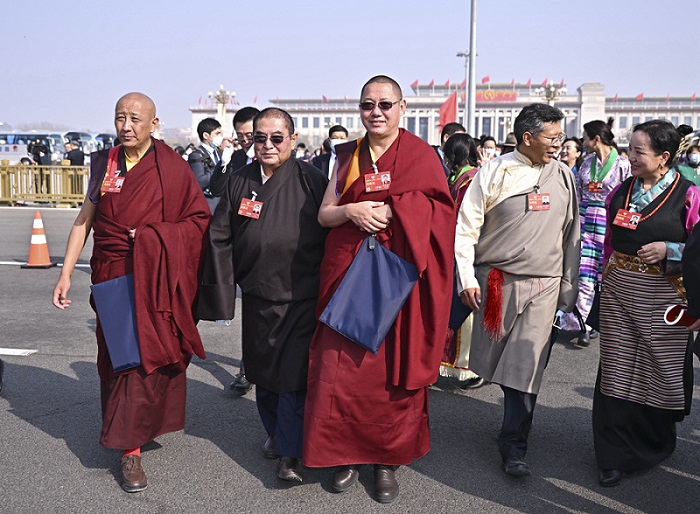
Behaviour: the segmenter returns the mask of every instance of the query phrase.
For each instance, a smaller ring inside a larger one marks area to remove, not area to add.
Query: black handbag
[[[320,317],[320,321],[347,338],[376,354],[418,279],[418,271],[414,265],[398,256],[376,242],[376,237],[372,235],[365,239],[347,272]]]

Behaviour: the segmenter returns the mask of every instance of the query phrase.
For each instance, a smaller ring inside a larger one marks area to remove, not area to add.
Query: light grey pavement
[[[149,481],[148,491],[129,495],[119,488],[118,452],[98,446],[100,422],[99,387],[95,364],[94,315],[89,306],[89,271],[76,269],[70,294],[73,304],[65,313],[51,306],[50,297],[60,269],[30,270],[3,263],[0,268],[0,347],[38,349],[32,356],[1,356],[6,361],[5,390],[0,400],[0,513],[113,513],[227,512],[310,513],[408,512],[412,513],[511,512],[539,513],[618,512],[633,513],[700,512],[700,403],[695,399],[692,414],[678,426],[678,445],[675,454],[659,466],[612,489],[599,488],[593,452],[590,408],[598,355],[597,345],[581,350],[564,340],[555,346],[536,409],[527,458],[534,476],[519,480],[506,477],[500,469],[495,439],[502,415],[500,388],[489,386],[464,394],[448,380],[440,379],[430,394],[432,449],[427,456],[398,471],[402,494],[392,505],[380,505],[371,500],[372,470],[363,467],[360,484],[341,495],[329,493],[331,471],[304,469],[305,484],[290,488],[274,477],[274,462],[263,459],[260,447],[265,437],[251,393],[235,400],[225,390],[238,368],[241,352],[239,319],[228,327],[211,323],[200,323],[208,359],[195,358],[188,371],[188,397],[186,430],[164,436],[148,446],[142,457]],[[0,208],[0,261],[23,262],[27,260],[34,208]],[[51,257],[60,263],[76,210],[42,209]],[[700,378],[695,379],[695,397],[700,396]],[[80,262],[88,262],[90,253],[86,249]]]

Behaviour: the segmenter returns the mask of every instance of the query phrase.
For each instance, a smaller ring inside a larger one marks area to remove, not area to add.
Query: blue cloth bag
[[[320,321],[347,338],[376,354],[418,279],[418,272],[416,267],[376,242],[376,237],[372,234],[364,240],[359,251],[330,301],[320,316]]]
[[[136,326],[134,296],[133,273],[97,284],[91,286],[92,294],[106,343],[113,370],[117,372],[140,366],[141,360]]]

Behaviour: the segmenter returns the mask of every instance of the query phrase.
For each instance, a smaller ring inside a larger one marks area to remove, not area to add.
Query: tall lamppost
[[[553,106],[556,101],[558,101],[561,95],[566,94],[567,90],[565,87],[558,85],[554,84],[553,81],[549,81],[549,83],[545,86],[539,87],[533,90],[537,95],[544,96],[546,103]]]
[[[225,123],[226,105],[232,102],[236,95],[236,93],[232,91],[225,90],[223,84],[221,84],[219,90],[215,92],[209,92],[208,95],[209,98],[214,98],[217,103],[217,113],[216,118],[223,126]]]
[[[465,65],[465,89],[463,93],[464,95],[464,111],[463,124],[465,127],[469,124],[468,119],[468,112],[467,101],[466,88],[469,81],[469,52],[458,52],[456,55],[457,57],[464,58],[465,62],[464,67]]]

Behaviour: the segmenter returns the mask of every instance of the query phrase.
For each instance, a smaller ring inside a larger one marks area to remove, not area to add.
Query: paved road
[[[235,400],[225,390],[237,368],[241,354],[239,321],[228,327],[209,323],[200,324],[208,359],[195,359],[189,369],[186,430],[159,438],[142,454],[150,485],[145,493],[128,495],[119,488],[118,452],[98,446],[100,422],[98,380],[95,366],[94,315],[88,305],[89,275],[86,269],[75,270],[71,293],[72,307],[64,313],[52,307],[49,300],[60,269],[28,270],[6,264],[0,266],[0,347],[37,349],[37,353],[24,357],[6,357],[6,389],[0,401],[0,513],[66,512],[77,513],[114,512],[147,513],[192,512],[336,513],[379,512],[443,513],[472,512],[570,513],[575,512],[698,512],[700,508],[700,404],[696,399],[693,414],[678,426],[679,441],[675,454],[660,466],[611,490],[597,486],[590,421],[591,398],[598,355],[597,346],[582,350],[563,340],[555,347],[538,402],[527,461],[533,470],[532,478],[513,480],[501,472],[494,438],[502,417],[500,388],[491,385],[464,395],[451,381],[440,379],[431,392],[432,451],[424,458],[398,472],[402,493],[393,505],[383,506],[371,501],[372,479],[369,468],[363,468],[360,484],[341,495],[329,493],[330,472],[305,469],[306,484],[291,488],[274,478],[274,463],[263,458],[260,449],[265,436],[251,395]],[[0,208],[0,261],[26,262],[34,208]],[[75,210],[46,209],[42,212],[52,259],[60,262]],[[700,396],[700,379],[695,380],[695,397]],[[88,262],[90,252],[86,249],[80,262]]]

